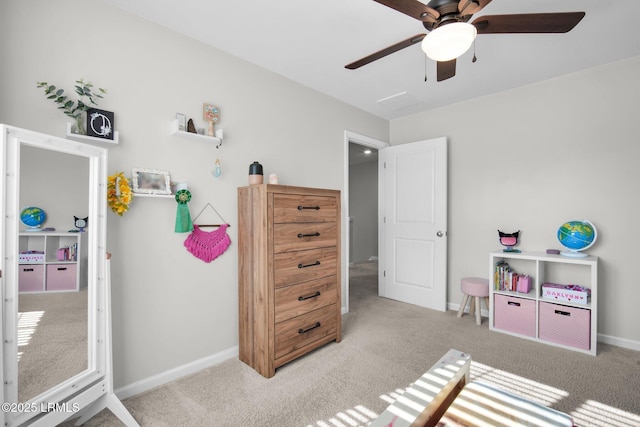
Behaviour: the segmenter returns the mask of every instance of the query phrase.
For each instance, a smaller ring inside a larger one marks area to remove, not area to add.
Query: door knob
[[[439,231],[435,234],[439,237],[443,237],[444,235],[445,234],[441,231]]]

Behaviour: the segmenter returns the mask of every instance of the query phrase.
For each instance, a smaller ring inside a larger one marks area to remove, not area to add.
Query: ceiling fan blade
[[[525,14],[501,15],[488,15],[477,18],[472,23],[477,29],[478,34],[530,33],[566,33],[575,27],[585,15],[585,12],[566,12],[562,13],[547,13]]]
[[[474,14],[478,12],[486,6],[492,0],[460,0],[458,4],[458,10],[461,15],[469,15]]]
[[[441,61],[437,62],[437,81],[439,82],[450,78],[455,76],[456,66],[456,59],[453,59],[449,61]]]
[[[345,66],[345,68],[353,70],[368,64],[374,61],[384,57],[405,48],[421,42],[426,35],[427,34],[416,34],[416,35],[369,55],[358,60]]]
[[[373,0],[379,3],[419,20],[425,22],[430,22],[435,23],[440,16],[440,13],[434,9],[417,0]]]

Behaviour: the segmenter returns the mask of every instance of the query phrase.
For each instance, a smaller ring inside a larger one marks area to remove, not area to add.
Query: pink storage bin
[[[532,283],[532,279],[530,276],[526,275],[525,276],[521,276],[518,278],[517,285],[517,292],[522,293],[529,293],[531,288]]]
[[[494,327],[500,329],[511,332],[532,337],[536,337],[536,302],[533,300],[497,294],[494,297]]]
[[[51,264],[47,266],[46,290],[51,291],[72,290],[76,289],[76,271],[77,266],[74,264]]]
[[[18,282],[19,292],[39,292],[43,291],[44,277],[44,265],[19,265]]]
[[[590,337],[591,333],[590,326],[590,310],[574,307],[569,307],[557,304],[544,302],[540,302],[539,333],[539,338],[544,340],[577,348],[586,350],[590,350]]]
[[[590,294],[590,289],[577,285],[569,284],[571,285],[563,285],[551,283],[542,283],[542,297],[552,299],[586,305],[588,302]]]

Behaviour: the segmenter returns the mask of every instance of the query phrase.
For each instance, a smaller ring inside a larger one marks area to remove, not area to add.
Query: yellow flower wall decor
[[[132,200],[133,194],[127,178],[125,177],[123,172],[119,172],[108,177],[107,196],[108,205],[113,212],[121,216],[127,211]]]

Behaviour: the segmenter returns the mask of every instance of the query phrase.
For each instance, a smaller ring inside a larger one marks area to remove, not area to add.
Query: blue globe
[[[34,230],[38,230],[42,224],[46,221],[47,216],[44,210],[38,207],[25,207],[20,214],[20,219],[23,224],[30,229]]]
[[[562,252],[562,255],[577,257],[586,257],[587,255],[579,252],[587,249],[593,245],[597,239],[597,231],[594,225],[588,221],[583,221],[573,220],[565,223],[560,226],[557,232],[557,236],[560,243],[570,251],[568,252]]]

